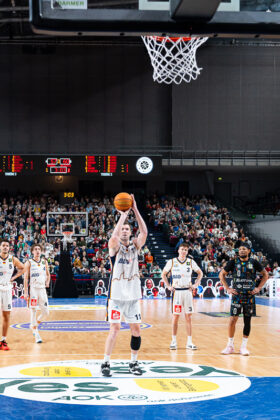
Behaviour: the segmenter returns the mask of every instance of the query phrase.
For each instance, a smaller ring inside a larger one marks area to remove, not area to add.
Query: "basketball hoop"
[[[188,83],[192,80],[196,80],[202,69],[197,66],[196,55],[196,51],[201,45],[207,41],[208,37],[178,37],[146,36],[142,36],[143,41],[148,51],[152,65],[154,70],[153,75],[153,80],[162,83],[170,84],[173,82],[178,85],[183,81]]]
[[[63,250],[67,250],[67,245],[68,243],[72,243],[72,237],[74,233],[73,231],[63,231],[62,233],[63,237],[63,241],[62,239],[63,245]]]

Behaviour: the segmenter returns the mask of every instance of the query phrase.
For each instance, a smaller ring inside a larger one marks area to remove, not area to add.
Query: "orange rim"
[[[171,37],[155,36],[150,36],[150,38],[154,38],[156,41],[160,41],[161,42],[165,40],[168,42],[172,41],[175,42],[179,40],[188,41],[189,41],[193,38],[189,37]]]

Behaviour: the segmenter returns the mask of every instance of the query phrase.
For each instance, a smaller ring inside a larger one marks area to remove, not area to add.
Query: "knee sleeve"
[[[251,316],[244,316],[244,322],[243,335],[245,336],[249,336],[251,327]]]
[[[140,349],[141,343],[141,337],[139,336],[140,337],[131,336],[131,349],[135,351],[138,351]]]
[[[36,327],[37,326],[36,313],[36,309],[31,309],[31,325],[32,327]]]

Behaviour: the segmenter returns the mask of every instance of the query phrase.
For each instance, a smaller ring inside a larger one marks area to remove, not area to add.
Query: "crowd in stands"
[[[0,237],[6,238],[10,242],[11,252],[23,262],[31,256],[31,245],[38,243],[42,244],[45,251],[45,255],[48,260],[51,274],[57,275],[59,268],[59,261],[61,238],[47,236],[47,212],[88,212],[88,237],[74,237],[70,251],[75,278],[93,278],[98,279],[109,275],[111,269],[108,252],[108,241],[112,233],[115,224],[118,219],[118,213],[113,204],[113,199],[105,196],[102,200],[92,197],[83,197],[79,200],[75,199],[71,205],[61,205],[56,198],[47,194],[29,197],[21,196],[0,199]],[[142,276],[157,276],[161,269],[153,262],[153,256],[146,245],[139,256]],[[49,219],[49,229],[53,232],[59,232],[61,219],[54,217]],[[128,220],[134,233],[138,230],[133,213],[129,213]]]
[[[19,258],[22,262],[31,257],[31,245],[38,243],[42,244],[45,249],[45,255],[49,263],[51,273],[54,277],[58,273],[61,238],[47,236],[47,212],[80,211],[88,212],[89,224],[89,232],[87,237],[76,237],[72,244],[70,250],[75,278],[88,278],[101,279],[109,275],[111,270],[108,252],[108,242],[119,214],[113,205],[113,198],[105,196],[102,200],[92,197],[85,196],[80,199],[75,199],[71,205],[61,205],[55,197],[44,193],[43,195],[30,197],[20,196],[0,199],[0,236],[10,241],[12,253]],[[190,246],[190,252],[201,267],[206,275],[210,277],[217,277],[221,268],[228,260],[236,255],[236,247],[243,241],[250,244],[250,240],[231,218],[228,209],[223,207],[218,207],[214,201],[205,197],[190,198],[182,196],[178,198],[154,195],[147,201],[146,208],[147,212],[150,216],[149,222],[153,227],[161,232],[169,244],[177,249],[182,242],[187,242]],[[160,280],[162,267],[159,267],[147,245],[141,251],[139,258],[140,272],[142,277],[151,278]],[[253,255],[269,272],[280,276],[280,270],[277,263],[271,266],[263,253],[253,249]],[[128,219],[134,234],[138,231],[133,212],[129,213]],[[51,222],[55,231],[59,231],[59,221],[54,218]]]
[[[189,242],[191,254],[201,267],[205,274],[210,277],[214,277],[218,276],[221,267],[230,259],[236,255],[236,250],[240,243],[245,242],[252,245],[251,241],[245,234],[243,230],[238,228],[236,224],[231,218],[228,209],[223,207],[219,207],[212,200],[205,197],[196,197],[192,199],[183,196],[179,198],[169,198],[171,197],[153,195],[147,202],[147,208],[150,215],[150,221],[156,229],[162,232],[166,240],[169,244],[177,249],[182,242]],[[266,257],[262,252],[252,249],[254,257],[268,270],[271,269]]]

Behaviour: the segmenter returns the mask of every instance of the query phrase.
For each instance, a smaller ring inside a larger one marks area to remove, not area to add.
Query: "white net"
[[[67,249],[67,244],[71,244],[73,241],[72,237],[74,233],[75,232],[69,231],[65,231],[63,232],[62,233],[63,237],[62,241],[63,245],[63,250],[66,251]]]
[[[208,37],[196,37],[188,38],[182,37],[178,38],[151,36],[141,36],[148,51],[154,71],[153,74],[153,80],[162,83],[170,84],[172,83],[179,84],[183,81],[188,83],[192,80],[197,79],[202,69],[197,66],[196,55],[196,51],[201,45],[207,41]]]

